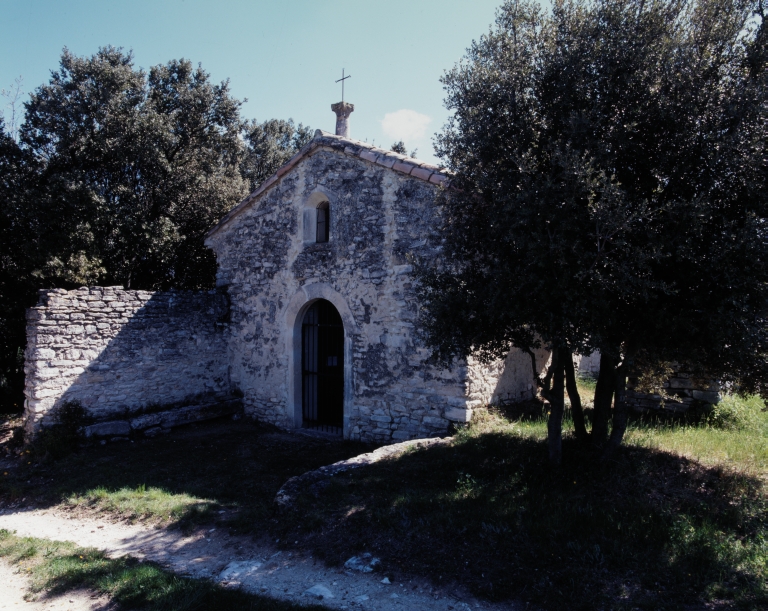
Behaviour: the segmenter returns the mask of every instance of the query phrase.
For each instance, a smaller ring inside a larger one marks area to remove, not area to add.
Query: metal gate
[[[344,345],[344,337],[343,324],[339,313],[331,303],[325,300],[318,300],[309,308],[304,317],[302,325],[302,401],[304,426],[338,434],[343,433]]]

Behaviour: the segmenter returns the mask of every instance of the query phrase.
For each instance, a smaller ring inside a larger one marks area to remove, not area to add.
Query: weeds
[[[712,406],[711,410],[706,416],[706,423],[716,428],[731,430],[755,430],[768,436],[768,418],[763,416],[765,404],[759,397],[755,396],[746,398],[733,395],[725,395],[718,404]]]
[[[765,432],[768,415],[756,402],[751,408],[758,425],[740,429],[720,429],[706,422],[683,424],[648,418],[635,419],[628,430],[626,445],[609,464],[599,464],[567,434],[564,441],[564,467],[552,471],[546,461],[546,425],[538,402],[520,406],[476,410],[472,424],[457,431],[451,445],[408,451],[393,459],[333,476],[326,487],[317,487],[298,497],[293,510],[278,512],[272,499],[287,478],[371,449],[362,445],[289,435],[246,422],[190,428],[160,439],[93,447],[52,463],[26,465],[0,480],[0,497],[7,503],[23,499],[49,505],[62,504],[138,519],[150,519],[183,524],[215,519],[240,532],[258,531],[287,547],[301,547],[335,565],[366,550],[380,557],[394,576],[425,575],[437,585],[456,584],[486,598],[526,601],[548,608],[591,609],[679,609],[711,603],[719,609],[761,609],[767,606],[768,510],[763,482],[768,466]]]
[[[768,509],[761,479],[723,466],[711,467],[631,441],[608,465],[600,464],[571,437],[565,440],[564,456],[570,457],[560,470],[552,470],[546,462],[546,422],[530,418],[510,421],[502,410],[479,410],[472,425],[458,432],[451,447],[437,447],[405,453],[394,459],[337,476],[325,489],[300,496],[292,513],[281,517],[277,535],[301,540],[330,563],[339,563],[350,554],[373,548],[403,573],[429,574],[436,583],[459,582],[485,598],[526,600],[546,608],[592,609],[618,608],[679,609],[695,601],[716,603],[718,608],[763,609],[768,602],[768,547]],[[680,433],[666,426],[653,430],[647,424],[643,430],[661,446]],[[701,432],[726,434],[702,425]]]
[[[223,610],[240,609],[256,611],[286,611],[304,609],[319,611],[326,607],[298,605],[244,592],[240,590],[226,589],[208,580],[179,577],[152,563],[139,561],[131,557],[109,558],[102,552],[91,548],[79,548],[71,543],[16,536],[5,530],[0,530],[0,556],[18,566],[20,571],[31,577],[31,589],[33,593],[45,592],[58,594],[82,588],[107,595],[121,607],[145,609],[151,611]]]

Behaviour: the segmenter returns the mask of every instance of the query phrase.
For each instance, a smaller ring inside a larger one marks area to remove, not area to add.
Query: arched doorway
[[[328,300],[320,299],[313,303],[305,313],[302,323],[302,412],[303,426],[340,434],[343,432],[344,381],[344,330],[341,316],[334,306]]]

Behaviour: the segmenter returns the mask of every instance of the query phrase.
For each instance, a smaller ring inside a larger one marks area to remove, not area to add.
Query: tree
[[[391,149],[394,152],[403,155],[407,155],[407,150],[404,142],[401,140],[392,144]]]
[[[767,393],[768,370],[766,235],[766,36],[762,2],[743,0],[656,1],[630,0],[561,0],[548,15],[537,4],[509,0],[498,11],[495,27],[468,50],[466,58],[443,77],[451,119],[437,139],[438,152],[454,175],[452,191],[442,200],[444,257],[438,266],[422,271],[425,335],[439,361],[473,353],[483,359],[501,358],[512,344],[529,351],[542,343],[553,350],[552,367],[539,384],[549,402],[550,460],[559,462],[565,387],[573,405],[577,437],[611,451],[621,443],[627,418],[624,396],[628,374],[669,361],[689,361],[745,391]],[[574,381],[572,353],[586,354],[596,349],[602,352],[591,435],[586,430]]]
[[[7,101],[5,107],[8,112],[9,117],[5,129],[7,133],[12,139],[17,140],[18,136],[21,111],[21,101],[23,94],[23,77],[19,75],[8,90],[4,89],[0,90],[0,97],[4,97]],[[4,118],[5,111],[0,111],[0,118]]]
[[[401,140],[396,142],[391,146],[391,150],[396,153],[409,156],[416,159],[418,149],[414,149],[409,155],[405,146],[404,141]]]
[[[132,54],[109,46],[90,57],[77,57],[64,48],[58,70],[51,73],[50,81],[34,90],[26,107],[25,119],[18,132],[18,141],[0,128],[0,240],[0,385],[8,410],[20,407],[23,382],[21,355],[25,341],[24,308],[33,305],[37,288],[69,288],[85,284],[108,284],[148,290],[174,288],[193,289],[214,287],[215,257],[203,244],[205,233],[248,192],[249,184],[273,172],[310,138],[310,128],[283,121],[247,124],[240,116],[241,103],[230,95],[228,82],[213,84],[205,70],[184,59],[143,70],[134,68]]]
[[[271,119],[259,124],[255,119],[246,124],[244,130],[244,135],[248,150],[241,164],[241,171],[243,175],[249,182],[251,192],[255,189],[311,140],[312,136],[311,127],[300,124],[296,127],[292,119],[284,120]]]
[[[213,257],[203,246],[203,233],[247,191],[238,169],[244,150],[239,138],[242,123],[239,113],[240,103],[229,95],[228,84],[211,85],[207,73],[183,60],[152,68],[148,74],[133,68],[132,56],[109,46],[90,58],[78,58],[65,49],[59,71],[52,74],[50,83],[37,89],[31,96],[20,141],[40,165],[40,187],[35,204],[43,219],[39,237],[47,252],[45,264],[39,273],[54,283],[110,283],[145,289],[210,286],[215,268]]]
[[[7,131],[4,122],[0,117],[0,404],[8,411],[16,411],[21,408],[24,373],[23,368],[23,350],[25,343],[25,327],[24,308],[33,302],[36,286],[32,276],[34,245],[30,237],[32,225],[25,193],[28,188],[27,175],[32,162]]]

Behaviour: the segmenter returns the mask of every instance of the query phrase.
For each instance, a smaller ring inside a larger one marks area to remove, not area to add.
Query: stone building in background
[[[412,263],[439,256],[437,196],[449,177],[435,166],[348,138],[350,103],[335,104],[337,134],[317,131],[313,140],[211,229],[205,242],[218,256],[217,288],[229,300],[224,310],[215,294],[151,293],[100,288],[44,292],[40,306],[31,310],[27,356],[27,429],[33,430],[67,401],[78,401],[98,423],[89,430],[106,435],[161,428],[216,414],[213,403],[230,405],[237,396],[247,415],[287,428],[310,427],[356,439],[386,442],[446,433],[452,422],[468,422],[474,407],[499,400],[510,402],[533,398],[536,389],[529,356],[513,349],[505,360],[486,367],[471,360],[457,363],[450,372],[427,365],[428,350],[418,341],[418,305]]]

